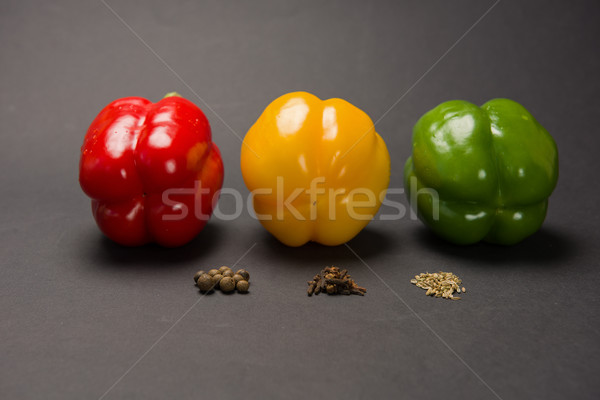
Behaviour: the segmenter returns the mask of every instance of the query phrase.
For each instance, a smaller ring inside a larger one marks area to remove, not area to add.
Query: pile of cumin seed
[[[410,282],[415,285],[427,291],[425,295],[454,300],[460,300],[462,297],[454,296],[454,292],[459,293],[465,293],[466,291],[465,287],[461,287],[462,281],[458,276],[450,272],[438,271],[440,272],[432,273],[426,272],[415,276]]]

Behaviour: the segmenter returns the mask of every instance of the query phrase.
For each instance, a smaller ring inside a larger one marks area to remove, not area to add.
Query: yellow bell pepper
[[[380,206],[389,183],[390,173],[390,157],[385,143],[375,130],[372,120],[360,109],[341,99],[322,100],[307,92],[294,92],[282,96],[272,102],[246,134],[241,150],[241,169],[246,186],[252,192],[254,210],[258,219],[267,230],[283,243],[290,246],[300,246],[310,241],[332,246],[344,243],[356,236],[373,218]]]

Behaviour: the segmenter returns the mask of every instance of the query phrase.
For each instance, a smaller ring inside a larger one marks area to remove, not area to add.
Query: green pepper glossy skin
[[[451,242],[459,244],[470,244],[482,241],[499,244],[514,244],[533,234],[541,227],[546,215],[548,199],[556,185],[558,177],[558,154],[555,142],[549,134],[522,105],[507,99],[493,99],[479,107],[469,102],[456,100],[443,103],[422,116],[415,126],[413,132],[413,153],[404,166],[404,180],[406,192],[412,207],[416,208],[419,218],[437,234]],[[435,210],[435,191],[439,197],[439,217]]]

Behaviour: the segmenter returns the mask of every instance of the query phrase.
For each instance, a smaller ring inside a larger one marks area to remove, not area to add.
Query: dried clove
[[[340,294],[347,295],[354,294],[362,296],[366,293],[366,289],[357,285],[348,273],[347,269],[341,270],[337,267],[331,266],[327,266],[318,274],[314,276],[312,281],[308,281],[308,287],[307,292],[308,296],[317,295],[322,292],[325,292],[331,295],[336,294]]]

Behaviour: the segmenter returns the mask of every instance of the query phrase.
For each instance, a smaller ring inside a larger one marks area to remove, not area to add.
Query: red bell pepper
[[[118,243],[129,246],[135,246],[153,242],[169,247],[180,246],[190,241],[203,229],[214,208],[223,180],[223,165],[218,147],[212,142],[209,122],[201,110],[191,102],[175,94],[166,97],[155,104],[141,97],[129,97],[115,100],[102,110],[89,127],[81,150],[79,182],[83,190],[92,200],[92,212],[99,228],[108,237]]]

